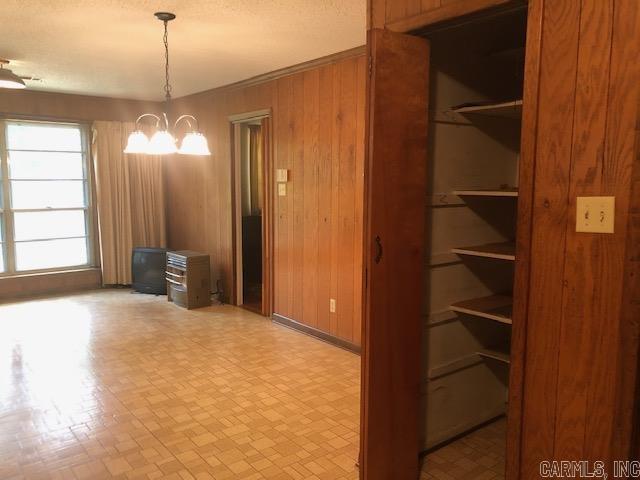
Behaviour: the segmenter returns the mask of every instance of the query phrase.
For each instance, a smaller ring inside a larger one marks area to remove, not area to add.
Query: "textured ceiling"
[[[164,78],[163,64],[162,25],[152,14],[157,11],[171,11],[178,17],[169,24],[169,34],[172,94],[177,97],[223,85],[365,44],[366,0],[5,0],[0,0],[0,57],[11,60],[11,68],[16,74],[41,78],[39,82],[27,80],[28,88],[50,91],[153,100],[162,99]]]

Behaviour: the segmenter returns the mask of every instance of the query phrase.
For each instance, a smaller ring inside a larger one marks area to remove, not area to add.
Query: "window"
[[[92,235],[93,231],[89,174],[86,143],[86,130],[82,125],[74,124],[7,120],[0,123],[0,275],[37,271],[60,270],[92,265]]]

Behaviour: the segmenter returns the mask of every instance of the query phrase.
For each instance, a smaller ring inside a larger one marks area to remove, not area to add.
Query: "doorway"
[[[270,183],[271,170],[270,111],[261,111],[230,117],[232,145],[232,182],[234,223],[233,227],[234,245],[234,286],[233,303],[264,316],[271,316],[271,200]]]

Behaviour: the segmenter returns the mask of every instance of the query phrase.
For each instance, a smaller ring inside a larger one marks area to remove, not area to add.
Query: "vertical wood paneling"
[[[275,270],[274,290],[278,298],[273,311],[287,317],[292,317],[292,298],[291,285],[293,257],[292,247],[290,243],[290,236],[293,214],[291,202],[292,196],[292,187],[287,183],[287,196],[277,196],[275,214],[278,219],[278,240],[276,246],[275,255],[278,260]],[[293,139],[293,129],[291,118],[293,79],[289,77],[278,80],[277,95],[279,134],[275,142],[278,148],[275,160],[276,168],[291,171],[291,155]]]
[[[434,9],[440,7],[440,0],[394,0],[386,2],[386,21],[390,22],[413,16],[422,12]]]
[[[375,28],[384,28],[385,25],[386,7],[387,0],[368,0],[368,19],[367,26],[368,30]]]
[[[336,159],[331,163],[331,195],[330,199],[331,205],[330,217],[331,233],[331,258],[330,293],[330,298],[337,300],[338,292],[338,279],[339,251],[342,247],[339,243],[339,210],[340,206],[339,202],[340,168],[340,145],[343,140],[342,129],[343,128],[342,121],[343,116],[341,100],[342,100],[341,68],[334,68],[332,73],[333,77],[333,98],[332,113],[333,117],[332,134],[332,159]],[[338,312],[329,312],[330,326],[329,332],[336,337],[338,333]]]
[[[391,0],[386,2],[385,7],[385,23],[407,17],[407,9],[409,0],[395,1]]]
[[[365,56],[359,55],[249,87],[209,91],[174,101],[176,112],[196,112],[210,143],[214,155],[200,159],[167,159],[169,239],[171,248],[192,248],[212,254],[212,279],[220,279],[227,298],[232,287],[233,265],[230,176],[231,172],[229,115],[270,108],[273,112],[273,167],[290,170],[286,197],[280,197],[274,190],[274,313],[338,336],[357,345],[360,337],[361,285],[358,279],[361,261],[362,215],[362,183],[364,127]],[[337,313],[329,314],[329,298],[337,299]]]
[[[614,428],[616,421],[616,382],[623,383],[627,382],[625,367],[619,364],[621,349],[621,332],[627,332],[623,308],[629,308],[623,301],[625,263],[634,261],[626,255],[628,228],[634,228],[633,224],[629,225],[632,185],[632,169],[637,165],[640,146],[637,142],[640,94],[640,67],[637,61],[640,51],[640,6],[634,0],[616,0],[608,12],[608,21],[612,23],[613,36],[610,58],[610,77],[604,153],[600,166],[601,174],[595,195],[614,195],[616,199],[615,235],[592,235],[592,243],[601,247],[600,255],[592,255],[593,272],[588,272],[598,279],[598,303],[589,314],[591,319],[597,326],[592,343],[592,350],[600,353],[594,358],[584,358],[591,363],[587,379],[589,384],[585,439],[585,458],[611,460],[620,459],[623,453],[611,449],[615,437],[619,434]],[[589,11],[584,0],[583,15]],[[636,330],[635,335],[637,352],[639,339]],[[636,298],[640,298],[640,291],[635,291]]]
[[[318,227],[319,211],[319,150],[318,146],[319,128],[319,70],[315,69],[304,73],[304,101],[303,105],[304,117],[304,188],[303,209],[304,213],[303,226],[303,269],[302,288],[303,308],[302,317],[306,324],[318,328],[318,283],[319,267],[318,263],[319,243],[319,231]]]
[[[370,0],[368,14],[368,28],[387,28],[399,32],[410,32],[418,28],[500,6],[513,2],[513,0]]]
[[[640,285],[634,277],[640,269],[636,243],[640,229],[637,217],[638,201],[633,179],[639,169],[640,67],[636,60],[640,52],[640,6],[632,0],[582,1],[544,1],[541,67],[537,128],[529,305],[527,331],[520,477],[510,474],[510,478],[539,479],[538,467],[541,460],[563,460],[610,461],[630,458],[635,441],[632,424],[637,418],[637,380],[640,322],[638,318]],[[575,233],[577,196],[616,196],[615,234]]]
[[[421,2],[420,9],[417,13],[428,11],[435,9],[440,7],[443,2],[440,0],[422,0]]]
[[[337,261],[339,265],[337,283],[337,337],[353,340],[354,336],[353,328],[354,298],[354,274],[353,267],[355,260],[354,242],[355,232],[355,167],[357,112],[357,65],[355,60],[341,63],[339,71],[341,88],[340,104],[341,126],[338,150],[338,244]]]
[[[356,114],[355,169],[354,174],[355,180],[354,205],[354,263],[353,267],[354,291],[353,336],[354,344],[361,345],[363,303],[362,299],[363,283],[363,259],[364,205],[361,200],[364,196],[364,162],[365,140],[366,90],[360,83],[360,79],[366,78],[367,62],[357,61],[356,84],[358,86],[356,94]]]
[[[574,88],[577,68],[578,38],[580,19],[579,4],[573,0],[545,2],[542,38],[542,64],[539,87],[535,190],[533,201],[533,218],[530,277],[529,308],[527,327],[527,345],[524,387],[522,460],[521,464],[523,479],[538,478],[539,462],[543,459],[553,458],[556,410],[560,324],[558,314],[562,309],[564,287],[563,278],[566,232],[565,228],[569,214],[568,201],[574,103]],[[551,44],[554,48],[543,48]]]
[[[612,136],[610,146],[617,145],[617,150],[630,156],[631,182],[626,229],[626,250],[620,318],[621,330],[621,348],[617,355],[621,371],[620,379],[616,388],[616,417],[612,427],[615,433],[613,440],[613,452],[619,458],[640,458],[640,382],[638,369],[640,368],[638,343],[640,336],[640,154],[640,129],[636,124],[634,132],[631,124],[634,118],[640,117],[640,112],[632,112],[638,105],[638,62],[631,59],[634,55],[637,59],[640,30],[640,6],[637,2],[629,1],[622,2],[617,1],[614,19],[614,31],[613,46],[615,53],[611,69],[613,78],[620,79],[612,81],[609,105],[609,115],[619,112],[623,115],[624,121],[614,119],[608,122],[609,127],[615,125],[617,133]]]
[[[27,89],[20,90],[0,89],[0,112],[9,115],[38,116],[63,120],[88,121],[103,120],[126,121],[132,121],[143,112],[162,112],[163,103],[159,102],[143,101],[91,96],[38,91]]]
[[[321,107],[319,113],[319,169],[318,194],[319,202],[318,257],[318,290],[317,309],[318,329],[327,332],[331,332],[331,318],[328,306],[331,295],[331,274],[333,267],[331,260],[332,245],[331,204],[332,197],[333,129],[333,108],[326,108],[333,105],[333,85],[334,81],[333,74],[334,69],[331,65],[320,68],[319,75],[319,99]]]
[[[613,0],[604,0],[597,2],[583,2],[579,25],[580,37],[575,94],[574,118],[571,163],[571,186],[569,194],[569,202],[572,213],[566,227],[567,240],[564,273],[566,280],[566,289],[563,301],[559,343],[558,379],[557,410],[555,432],[555,458],[584,458],[583,443],[586,425],[584,421],[588,400],[588,383],[583,380],[593,366],[589,360],[602,334],[603,321],[614,306],[606,303],[602,295],[606,293],[597,287],[598,283],[612,279],[598,278],[592,274],[599,269],[598,264],[605,261],[611,237],[586,235],[575,232],[575,197],[600,195],[602,169],[598,166],[602,161],[603,157],[607,111],[607,93],[609,86]],[[584,263],[584,256],[594,260]],[[574,428],[563,428],[571,424]],[[586,321],[594,315],[593,321]]]
[[[289,284],[289,290],[291,294],[291,319],[303,319],[303,297],[302,293],[304,261],[303,255],[304,239],[304,199],[306,194],[304,181],[305,171],[304,145],[305,141],[304,134],[304,105],[306,101],[304,94],[304,75],[295,75],[293,79],[293,92],[291,116],[292,128],[291,161],[290,159],[292,181],[290,185],[293,191],[289,195],[290,206],[293,213],[293,223],[289,238],[289,247],[292,254],[291,274]]]

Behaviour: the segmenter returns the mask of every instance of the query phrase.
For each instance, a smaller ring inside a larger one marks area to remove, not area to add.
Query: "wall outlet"
[[[615,207],[615,197],[577,197],[576,206],[577,206],[576,219],[576,232],[603,233],[614,233]]]
[[[276,181],[285,183],[288,182],[288,170],[286,169],[277,169],[276,174]]]
[[[287,191],[286,184],[284,183],[278,183],[278,196],[286,196]]]
[[[336,300],[334,299],[330,299],[329,305],[330,311],[330,313],[335,313],[336,311]]]

